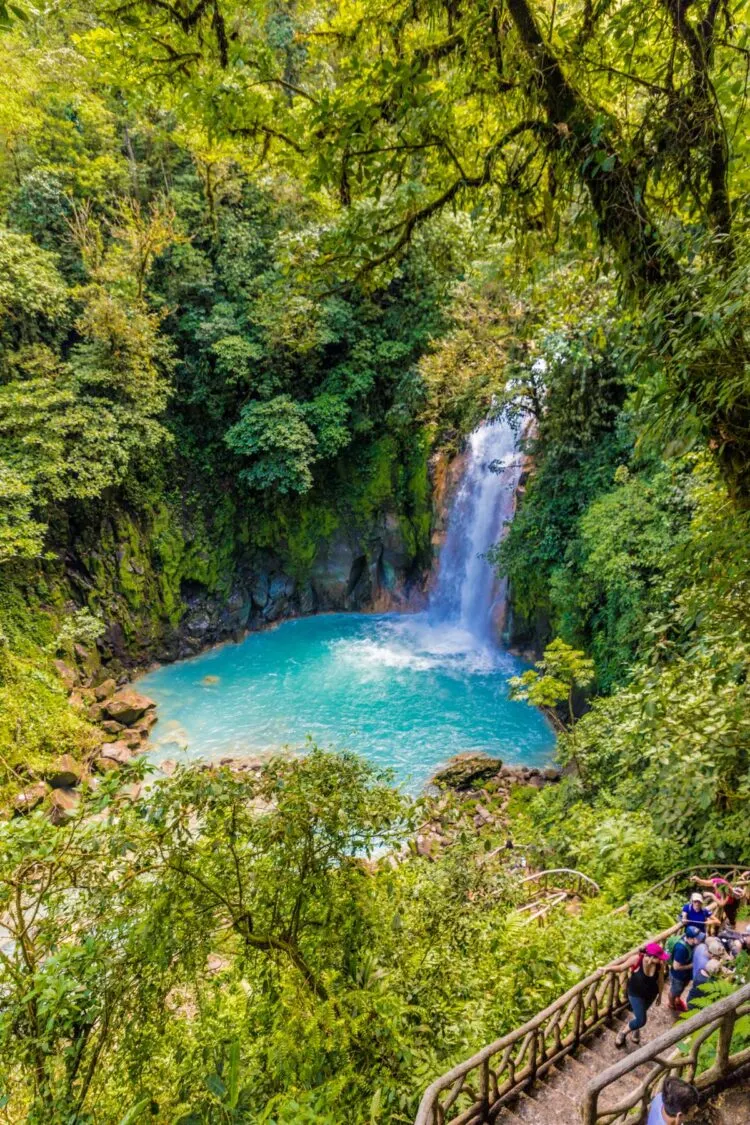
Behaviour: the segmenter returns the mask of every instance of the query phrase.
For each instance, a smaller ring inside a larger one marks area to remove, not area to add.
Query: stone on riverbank
[[[128,726],[136,722],[148,711],[155,708],[155,701],[130,689],[125,689],[118,692],[103,704],[103,711],[109,718]]]
[[[121,740],[115,742],[104,744],[99,751],[99,759],[104,759],[113,762],[117,765],[123,765],[128,763],[134,755],[130,747],[127,742]]]
[[[60,825],[64,823],[74,815],[77,809],[80,795],[72,788],[61,787],[52,790],[49,799],[49,818],[53,824]]]
[[[432,782],[441,788],[463,791],[475,788],[482,782],[496,776],[503,766],[502,760],[491,757],[483,752],[473,751],[458,754],[433,775]]]
[[[96,701],[102,702],[115,694],[117,686],[115,680],[111,678],[107,678],[94,689]]]
[[[79,784],[84,774],[84,767],[69,754],[64,754],[51,765],[46,774],[46,779],[53,789],[69,788]]]

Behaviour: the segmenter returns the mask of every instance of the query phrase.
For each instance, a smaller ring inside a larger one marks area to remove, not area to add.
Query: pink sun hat
[[[669,955],[660,943],[656,942],[650,942],[644,948],[644,954],[657,958],[662,961],[669,961]]]

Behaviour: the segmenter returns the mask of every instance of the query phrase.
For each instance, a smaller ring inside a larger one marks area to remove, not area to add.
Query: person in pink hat
[[[659,942],[652,942],[645,945],[639,953],[613,963],[610,968],[630,970],[627,989],[628,1000],[632,1016],[627,1028],[620,1031],[615,1040],[616,1046],[624,1048],[629,1034],[636,1045],[640,1044],[640,1030],[646,1024],[648,1010],[661,993],[665,980],[665,966],[670,956]]]

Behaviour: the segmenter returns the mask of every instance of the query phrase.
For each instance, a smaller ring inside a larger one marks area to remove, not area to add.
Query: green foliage
[[[588,903],[578,918],[561,911],[540,929],[513,911],[518,892],[508,874],[467,838],[429,862],[414,856],[396,864],[367,857],[399,845],[422,811],[358,758],[311,751],[303,758],[272,761],[248,776],[225,770],[185,769],[153,784],[146,799],[133,798],[112,776],[84,794],[71,821],[56,828],[39,812],[0,825],[0,907],[14,941],[0,957],[0,1034],[9,1111],[30,1122],[61,1123],[69,1119],[70,1106],[114,1121],[159,1118],[183,1122],[332,1122],[404,1121],[413,1118],[421,1088],[429,1078],[488,1039],[522,1022],[588,971],[635,943],[644,930],[667,917],[662,904],[647,904],[640,917],[614,916],[604,903]]]
[[[628,882],[647,883],[680,863],[749,859],[742,827],[749,795],[750,759],[747,728],[748,621],[743,594],[749,578],[747,567],[748,515],[733,508],[707,457],[693,455],[666,462],[632,456],[574,506],[565,486],[550,495],[541,491],[557,458],[560,440],[545,415],[535,447],[539,465],[518,517],[498,554],[521,589],[525,612],[551,609],[566,641],[582,641],[594,659],[599,687],[610,693],[594,700],[589,711],[559,739],[559,761],[575,763],[577,776],[535,800],[527,826],[531,839],[541,834],[560,861],[592,871],[599,882],[623,896]],[[524,546],[532,553],[549,518],[560,534],[541,580],[524,586]],[[525,687],[528,693],[544,684],[532,672]],[[629,425],[630,414],[624,413],[616,424]],[[622,349],[620,362],[626,363],[630,349]],[[558,408],[550,397],[548,413]]]
[[[130,60],[138,58],[146,85],[163,91],[166,67],[173,104],[188,103],[190,117],[212,136],[263,156],[276,169],[292,170],[327,205],[320,220],[289,240],[285,255],[292,269],[309,275],[322,270],[327,288],[353,279],[378,287],[397,278],[403,253],[451,209],[471,210],[515,243],[519,262],[532,263],[542,250],[590,254],[599,239],[653,331],[647,362],[656,370],[650,401],[664,430],[711,439],[731,485],[746,493],[747,359],[742,208],[747,191],[747,75],[737,75],[737,61],[747,49],[746,1],[728,13],[706,0],[683,12],[665,0],[607,5],[574,4],[551,9],[537,0],[516,0],[500,15],[488,6],[455,10],[452,5],[374,4],[366,11],[345,0],[326,10],[302,2],[279,23],[261,3],[238,7],[236,0],[224,0],[219,10],[197,6],[189,20],[172,8],[142,0],[89,35],[86,46],[117,80],[126,81]],[[488,370],[474,381],[482,394],[488,389]],[[182,65],[168,65],[153,44]]]
[[[570,728],[560,739],[560,761],[579,767],[558,785],[514,802],[513,830],[595,876],[613,901],[692,858],[747,861],[750,523],[732,501],[747,494],[747,248],[738,216],[746,193],[746,83],[735,67],[747,44],[742,2],[719,30],[720,4],[694,3],[676,21],[664,0],[614,5],[464,5],[299,4],[285,11],[228,0],[182,7],[140,0],[124,9],[23,10],[0,5],[0,563],[0,652],[0,758],[16,789],[54,755],[93,750],[92,728],[66,701],[51,656],[96,641],[100,621],[120,626],[126,648],[145,659],[183,611],[183,582],[225,595],[240,556],[269,548],[303,581],[333,533],[395,525],[415,566],[430,562],[430,455],[436,439],[452,450],[481,418],[504,411],[522,427],[534,470],[518,515],[496,555],[531,643],[557,638],[516,689],[532,703],[567,703]],[[412,1120],[419,1090],[442,1069],[518,1023],[671,914],[671,904],[648,904],[637,918],[613,916],[604,901],[535,931],[513,912],[518,893],[507,870],[481,862],[470,837],[430,861],[373,862],[422,813],[357,759],[312,753],[244,776],[188,769],[132,801],[105,778],[67,825],[52,826],[43,812],[0,824],[0,912],[11,917],[15,942],[0,952],[0,1046],[13,1118],[54,1125],[76,1119],[367,1123]],[[574,690],[592,679],[602,693],[574,724]],[[718,459],[731,490],[717,481],[710,458]]]
[[[56,614],[47,603],[43,612],[37,601],[41,592],[23,591],[6,575],[0,575],[0,800],[9,803],[17,791],[28,783],[29,776],[49,763],[51,758],[67,752],[77,759],[93,749],[92,729],[79,712],[70,706],[52,662],[56,647],[55,637],[63,623],[62,605],[55,606]],[[48,590],[41,594],[47,602]]]
[[[601,686],[608,687],[619,682],[636,659],[646,655],[651,645],[651,621],[678,592],[679,574],[675,561],[688,544],[695,483],[687,463],[675,463],[630,476],[625,465],[618,469],[613,480],[614,487],[592,502],[577,523],[577,534],[566,547],[564,566],[556,569],[550,577],[550,597],[566,635],[585,638],[594,657]]]
[[[103,622],[92,614],[88,608],[86,607],[76,611],[66,619],[54,642],[54,649],[58,652],[68,652],[72,647],[74,643],[81,643],[84,647],[92,646],[105,630],[105,626]]]
[[[50,505],[97,496],[125,479],[134,461],[142,460],[144,452],[162,445],[167,434],[155,418],[163,411],[166,400],[165,372],[169,369],[169,349],[158,333],[158,317],[146,309],[141,300],[113,289],[121,279],[116,248],[97,266],[91,284],[69,292],[51,254],[36,247],[29,237],[0,231],[0,256],[7,285],[0,297],[7,325],[0,341],[0,463],[3,487],[9,502],[2,521],[2,559],[38,554]],[[73,318],[74,302],[81,312]],[[73,320],[75,334],[69,338]]]
[[[317,443],[313,433],[305,421],[302,409],[287,395],[277,397],[266,403],[252,403],[243,409],[240,421],[230,428],[225,439],[229,448],[244,458],[255,459],[255,463],[241,470],[240,477],[252,487],[281,493],[309,491],[313,482],[311,468]]]
[[[580,611],[570,596],[570,571],[576,567],[580,549],[577,537],[578,522],[596,496],[610,487],[619,462],[626,460],[633,445],[621,409],[625,395],[625,376],[618,361],[617,331],[604,300],[603,307],[595,303],[586,316],[561,322],[552,333],[532,321],[526,331],[530,339],[513,365],[514,377],[507,390],[505,410],[532,418],[532,428],[524,443],[535,465],[521,505],[504,539],[490,555],[501,572],[509,576],[515,609],[530,634],[536,633],[543,644],[555,632],[574,647],[590,646],[592,632],[590,615]]]
[[[553,707],[565,701],[571,709],[575,689],[589,687],[594,680],[594,663],[581,652],[572,648],[559,638],[545,648],[543,659],[537,663],[535,669],[530,669],[509,681],[512,698],[522,700],[538,707]]]

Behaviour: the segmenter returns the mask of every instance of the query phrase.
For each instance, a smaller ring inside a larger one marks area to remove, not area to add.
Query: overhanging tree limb
[[[356,272],[350,283],[355,283],[368,273],[396,257],[410,242],[416,229],[434,215],[440,212],[457,197],[462,190],[479,188],[490,183],[494,162],[503,148],[513,140],[525,133],[547,134],[551,128],[547,123],[537,120],[524,120],[516,124],[488,149],[483,157],[482,171],[474,175],[460,175],[441,194],[403,219],[380,232],[385,237],[399,232],[395,241],[382,253],[364,263]]]
[[[676,264],[663,246],[643,200],[643,189],[638,172],[623,156],[617,125],[610,115],[598,107],[594,109],[568,79],[555,53],[543,37],[527,0],[507,0],[507,7],[522,46],[534,65],[540,92],[551,125],[558,125],[557,136],[550,139],[550,147],[584,185],[591,199],[600,232],[626,267],[628,273],[639,283],[652,284],[676,276]],[[603,159],[597,161],[597,150]]]

